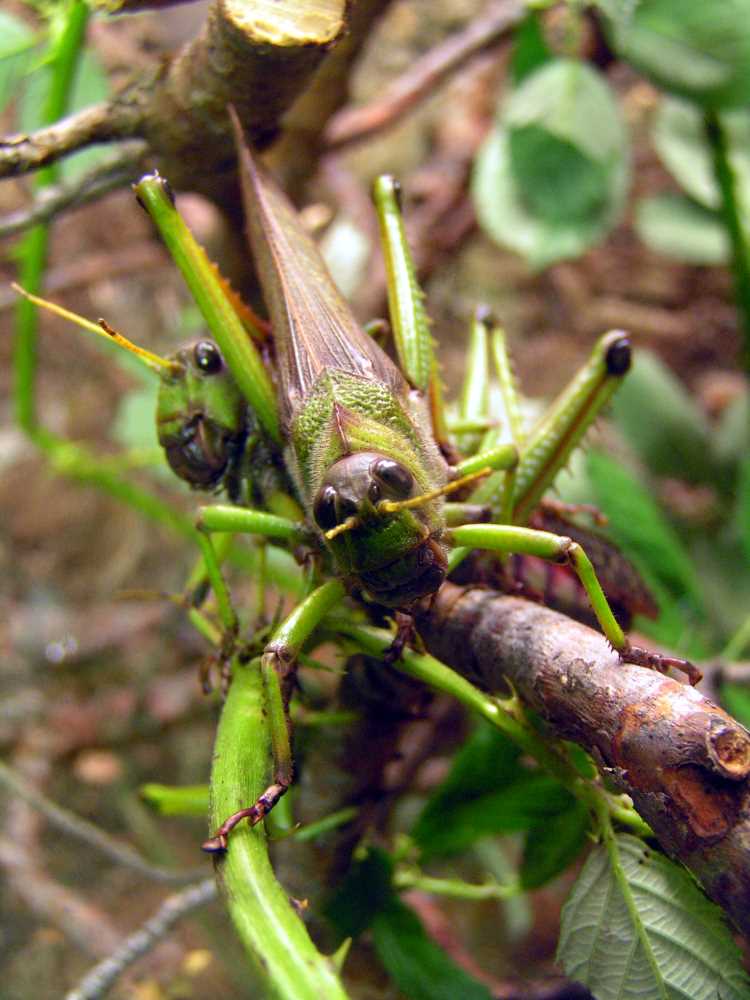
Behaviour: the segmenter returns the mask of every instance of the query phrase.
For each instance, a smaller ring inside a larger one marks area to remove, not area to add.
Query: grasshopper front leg
[[[290,739],[290,724],[288,708],[296,667],[296,660],[304,644],[321,621],[342,599],[345,593],[344,584],[337,580],[331,580],[320,586],[301,602],[279,627],[266,647],[260,660],[266,703],[270,724],[273,760],[273,780],[255,802],[231,815],[201,847],[208,853],[221,853],[227,849],[228,835],[235,826],[245,818],[253,825],[263,820],[291,785],[293,776],[293,762]]]

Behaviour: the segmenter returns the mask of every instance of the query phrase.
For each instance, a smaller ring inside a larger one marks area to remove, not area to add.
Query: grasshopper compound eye
[[[327,485],[320,492],[314,504],[313,511],[314,518],[319,528],[323,531],[327,531],[333,529],[337,524],[336,501],[336,490],[331,486]]]
[[[370,466],[370,471],[375,481],[372,485],[380,487],[377,491],[377,498],[386,497],[394,499],[405,499],[410,496],[414,485],[414,480],[410,471],[398,462],[385,458],[379,458]]]
[[[204,340],[197,343],[193,350],[193,356],[196,366],[203,372],[210,375],[219,373],[224,367],[222,356],[218,348],[212,341]]]

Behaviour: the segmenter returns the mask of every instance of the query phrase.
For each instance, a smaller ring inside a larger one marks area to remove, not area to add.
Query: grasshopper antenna
[[[167,371],[172,374],[176,374],[182,370],[182,366],[177,362],[164,358],[133,343],[107,323],[104,319],[99,319],[98,323],[94,323],[77,314],[27,291],[17,284],[12,282],[11,287],[18,293],[39,307],[48,311],[104,338],[114,343],[140,358],[145,365],[155,371],[160,372]]]
[[[418,508],[437,498],[456,492],[479,479],[488,475],[493,471],[489,466],[454,480],[437,489],[429,491],[402,501],[383,500],[378,503],[375,509],[379,515]],[[347,518],[340,524],[324,533],[324,538],[329,541],[343,533],[360,527],[362,522],[360,517],[354,515]]]
[[[482,469],[470,473],[453,480],[438,488],[408,499],[399,501],[383,500],[377,504],[376,511],[380,514],[397,512],[402,510],[418,508],[437,498],[451,494],[460,490],[479,479],[491,474],[493,469],[488,466]],[[345,522],[337,528],[344,529]]]

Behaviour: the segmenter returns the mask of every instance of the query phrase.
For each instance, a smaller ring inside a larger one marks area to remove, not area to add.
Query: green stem
[[[597,814],[603,810],[608,816],[628,826],[640,836],[653,835],[650,827],[641,819],[627,796],[611,794],[598,781],[584,778],[570,760],[564,743],[551,737],[543,737],[529,721],[519,699],[514,696],[504,699],[483,692],[449,667],[429,655],[406,651],[394,667],[424,682],[434,689],[450,695],[497,727],[566,787],[580,801]],[[361,651],[373,656],[383,656],[392,641],[392,635],[384,630],[362,626],[350,620],[336,618],[336,625],[340,632],[353,639]]]
[[[720,655],[720,660],[731,661],[738,660],[750,643],[750,615],[740,626],[727,643]]]
[[[523,890],[519,882],[504,885],[494,882],[479,884],[473,884],[457,879],[449,879],[430,876],[406,868],[395,872],[394,878],[394,886],[399,889],[415,889],[436,895],[475,901],[490,900],[505,900],[520,894]]]
[[[42,111],[40,124],[50,124],[62,117],[67,110],[78,60],[84,42],[89,10],[83,0],[72,0],[63,32],[56,44],[51,64],[51,80]],[[25,299],[20,299],[16,308],[16,337],[14,347],[14,378],[13,397],[15,413],[19,426],[33,438],[37,429],[36,399],[37,307]],[[21,245],[19,277],[21,285],[33,294],[40,291],[47,258],[49,227],[44,223],[27,231]],[[54,164],[39,170],[34,187],[38,189],[58,181],[59,167]]]
[[[742,359],[746,371],[750,373],[750,249],[742,221],[742,211],[738,200],[736,178],[730,159],[727,135],[719,115],[714,111],[705,111],[704,130],[712,153],[714,177],[721,193],[721,214],[730,239],[732,254],[732,267],[735,295],[744,337]]]
[[[217,873],[234,925],[264,984],[262,995],[287,1000],[345,1000],[346,996],[331,961],[317,951],[285,892],[276,880],[268,856],[266,836],[262,826],[250,827],[244,822],[233,831],[226,854],[217,862]],[[270,732],[264,709],[261,676],[256,664],[245,666],[233,663],[233,679],[222,714],[216,740],[212,775],[210,828],[214,829],[229,815],[248,802],[255,801],[267,784],[269,769]]]

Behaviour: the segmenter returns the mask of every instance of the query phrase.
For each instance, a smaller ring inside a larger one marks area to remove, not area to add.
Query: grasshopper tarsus
[[[670,669],[674,669],[686,675],[690,686],[696,686],[703,678],[702,671],[689,660],[663,654],[633,645],[628,642],[624,648],[618,651],[621,659],[665,673]]]
[[[289,781],[278,781],[271,784],[261,795],[252,806],[239,810],[227,818],[216,831],[212,837],[208,839],[200,846],[205,853],[223,854],[227,851],[229,834],[243,819],[247,819],[250,826],[254,826],[263,820],[289,788]]]
[[[413,615],[396,610],[394,617],[396,624],[396,633],[390,646],[383,657],[384,665],[391,666],[400,659],[406,646],[412,643],[416,634],[416,630]]]

